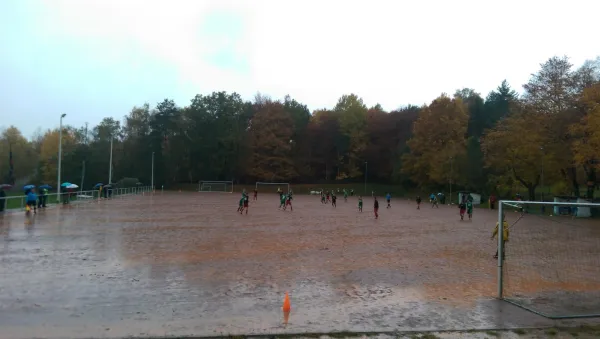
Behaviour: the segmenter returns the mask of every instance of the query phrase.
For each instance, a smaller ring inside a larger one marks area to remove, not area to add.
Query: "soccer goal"
[[[508,227],[508,237],[504,240],[504,234],[500,231],[497,238],[498,296],[505,301],[548,318],[557,319],[600,317],[600,203],[594,203],[575,198],[567,199],[563,197],[551,202],[519,201],[500,201],[498,205],[498,224]]]
[[[229,193],[233,193],[233,181],[200,181],[198,189],[199,192],[212,192]]]
[[[255,187],[258,192],[263,193],[277,193],[278,189],[281,189],[282,193],[286,193],[290,191],[290,187],[289,183],[278,183],[260,182],[256,182],[256,186]]]

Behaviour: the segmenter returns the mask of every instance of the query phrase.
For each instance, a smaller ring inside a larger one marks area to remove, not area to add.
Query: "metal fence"
[[[144,186],[140,187],[120,188],[107,189],[102,191],[96,190],[92,190],[71,192],[51,193],[43,196],[38,194],[38,199],[36,202],[36,206],[43,205],[48,206],[60,204],[80,203],[102,199],[117,199],[124,198],[128,196],[151,192],[152,190],[151,186]],[[26,206],[27,199],[27,195],[21,195],[19,196],[9,196],[0,198],[0,207],[5,207],[0,209],[5,211],[24,210]]]

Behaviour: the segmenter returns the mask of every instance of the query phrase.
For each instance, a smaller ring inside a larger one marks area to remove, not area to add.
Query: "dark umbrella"
[[[103,186],[103,183],[98,183],[92,188],[97,189],[101,186]]]
[[[12,188],[12,185],[8,184],[0,184],[0,189],[8,189]]]
[[[36,187],[35,185],[29,184],[31,185],[26,185],[22,188],[26,191],[30,190]]]
[[[51,190],[52,188],[53,187],[47,184],[45,184],[38,187],[41,189]]]

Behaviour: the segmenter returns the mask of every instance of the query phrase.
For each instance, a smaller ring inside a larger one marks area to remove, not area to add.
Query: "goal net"
[[[279,188],[283,193],[287,193],[290,191],[290,187],[289,183],[276,183],[260,182],[256,182],[256,187],[255,185],[256,190],[260,193],[277,193]]]
[[[593,203],[575,198],[571,200],[555,198],[555,202],[509,201],[500,201],[498,212],[498,221],[501,226],[505,220],[508,227],[508,241],[502,242],[503,235],[499,231],[498,242],[498,291],[499,297],[517,306],[553,319],[591,317],[600,317],[600,203]]]
[[[198,191],[201,192],[211,192],[232,193],[233,191],[233,181],[200,181],[199,184]]]

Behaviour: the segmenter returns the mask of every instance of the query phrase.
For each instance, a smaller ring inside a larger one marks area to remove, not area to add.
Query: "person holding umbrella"
[[[94,185],[93,189],[98,190],[98,198],[101,198],[102,193],[103,183],[96,183],[98,184]]]
[[[46,206],[47,198],[48,194],[48,190],[52,189],[53,188],[49,185],[46,184],[44,185],[39,186],[40,193],[39,196],[38,208],[45,208]]]
[[[32,208],[33,210],[35,215],[37,212],[36,204],[38,199],[36,194],[35,193],[35,186],[31,185],[28,186],[34,186],[26,190],[27,194],[26,203],[26,213],[29,213]]]
[[[64,188],[64,190],[61,194],[62,203],[64,204],[68,204],[69,202],[69,192],[67,191],[68,187],[72,185],[70,182],[65,182],[61,184],[61,188]]]

